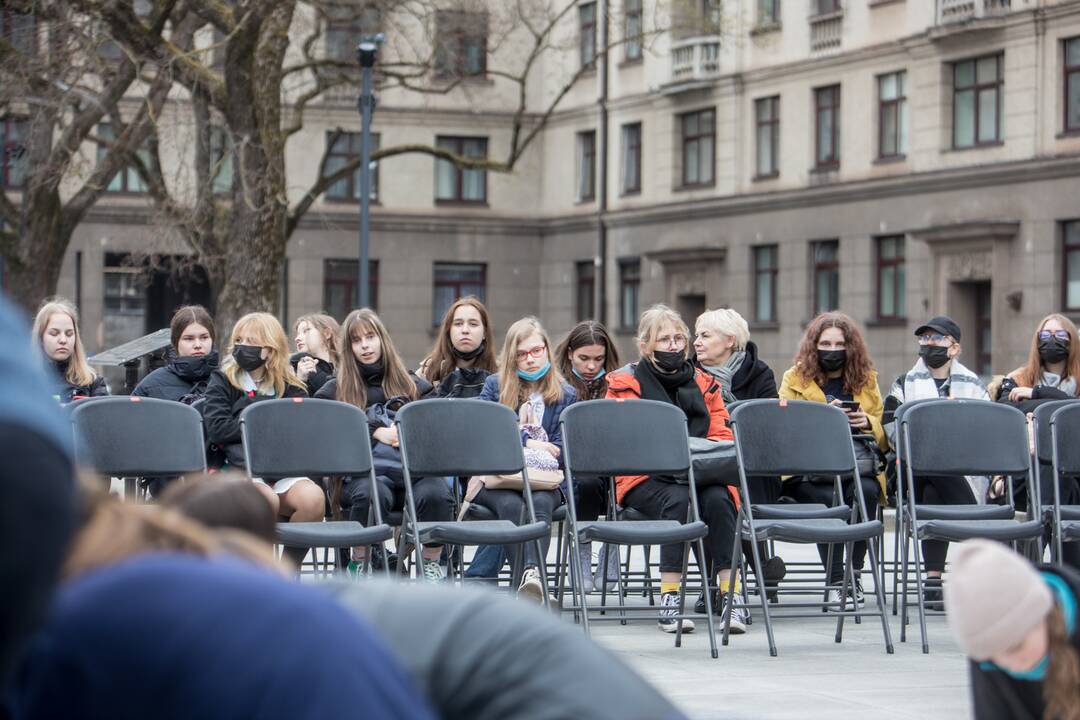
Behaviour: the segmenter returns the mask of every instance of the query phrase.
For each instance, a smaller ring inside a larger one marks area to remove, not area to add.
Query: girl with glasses
[[[1080,342],[1075,324],[1062,314],[1047,315],[1040,323],[1033,337],[1026,364],[1010,373],[1002,382],[998,390],[996,399],[1000,402],[1021,403],[1028,400],[1071,399],[1080,396]]]

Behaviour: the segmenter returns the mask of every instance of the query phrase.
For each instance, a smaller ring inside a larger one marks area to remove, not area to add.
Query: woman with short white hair
[[[735,310],[723,308],[704,312],[696,319],[694,348],[697,356],[697,363],[700,368],[717,379],[720,384],[724,400],[728,404],[740,400],[778,397],[775,375],[769,366],[759,359],[757,346],[750,340],[749,328],[745,319]]]

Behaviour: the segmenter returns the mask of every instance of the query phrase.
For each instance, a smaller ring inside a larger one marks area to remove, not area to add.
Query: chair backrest
[[[1080,403],[1065,400],[1065,404],[1054,412],[1050,421],[1054,442],[1057,446],[1057,471],[1067,476],[1072,475],[1080,475],[1080,422]]]
[[[525,465],[517,414],[499,403],[472,399],[441,399],[412,401],[397,411],[396,417],[403,450],[403,462],[413,477],[458,476],[509,474],[520,472]]]
[[[366,414],[355,406],[338,401],[304,398],[288,398],[262,401],[249,405],[240,415],[241,429],[249,476],[266,479],[279,479],[284,477],[361,476],[369,474],[373,462]]]
[[[1052,463],[1053,442],[1050,423],[1053,415],[1062,408],[1080,401],[1076,400],[1059,400],[1048,402],[1044,402],[1037,406],[1033,412],[1033,418],[1036,454],[1037,460],[1041,463],[1048,464]]]
[[[690,463],[686,416],[682,410],[671,404],[650,400],[594,400],[574,404],[563,411],[561,418],[563,441],[567,451],[568,466],[574,478],[597,476],[672,474],[686,476]]]
[[[77,462],[101,474],[116,477],[166,477],[206,471],[206,452],[201,415],[188,406],[177,402],[133,396],[115,396],[74,403],[69,413],[76,440]]]
[[[745,476],[806,475],[847,476],[855,474],[856,464],[850,427],[845,414],[838,407],[818,402],[763,399],[744,402],[732,414],[731,423]]]
[[[953,399],[939,399],[920,403],[903,414],[900,431],[908,433],[904,449],[906,461],[915,475],[961,476],[966,475],[1025,475],[1031,470],[1025,414],[1013,407],[983,400]]]

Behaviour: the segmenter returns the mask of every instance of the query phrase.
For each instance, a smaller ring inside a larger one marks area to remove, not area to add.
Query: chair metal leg
[[[908,576],[909,570],[908,556],[910,551],[911,537],[912,533],[910,528],[905,528],[901,555],[902,561],[901,602],[901,633],[900,642],[905,643],[906,639],[908,619],[908,605],[909,601],[908,586],[909,580]]]
[[[625,612],[627,591],[624,586],[623,575],[619,573],[616,580],[616,588],[620,610],[620,624],[624,626],[627,625],[627,616]],[[605,553],[605,558],[603,571],[604,581],[606,584],[606,571],[607,557]]]
[[[545,609],[551,610],[550,599],[550,590],[548,582],[546,563],[546,555],[544,555],[541,538],[534,540],[538,561],[538,567],[541,577],[541,581],[543,589],[542,598],[542,603]]]
[[[919,546],[918,538],[913,538],[913,551],[915,558],[915,570],[918,610],[921,637],[922,641],[922,652],[929,655],[929,648],[926,630],[924,597],[923,591],[921,550]]]
[[[691,543],[685,541],[679,596],[679,616],[676,627],[675,647],[681,647],[681,643],[683,623],[683,615],[685,611],[685,595],[689,558]]]
[[[580,537],[568,537],[567,544],[570,557],[570,568],[574,575],[574,584],[576,588],[573,593],[574,597],[580,598],[582,625],[586,637],[590,637],[587,596],[584,592],[583,573],[579,547],[581,542]]]
[[[769,646],[770,656],[776,657],[778,653],[774,637],[770,612],[766,593],[759,593],[759,600],[761,604],[763,615]],[[750,537],[751,552],[753,560],[755,576],[759,578],[764,578],[759,549],[755,538]],[[733,585],[729,585],[729,595],[733,590]]]
[[[710,654],[713,659],[718,658],[718,650],[716,645],[715,630],[715,624],[713,612],[711,589],[709,585],[709,573],[702,569],[702,583],[705,600],[706,610],[706,618],[707,630],[709,638]],[[703,564],[705,556],[703,538],[698,538],[697,542],[700,561]],[[684,574],[683,582],[683,586],[685,590],[686,579]],[[730,583],[729,588],[733,587],[733,583]],[[732,563],[734,569],[735,563]]]
[[[886,645],[886,650],[887,654],[894,654],[894,649],[888,619],[886,613],[886,609],[885,594],[882,585],[875,584],[875,598],[877,605]],[[872,547],[868,547],[869,560],[873,569],[878,565],[878,556]]]
[[[734,595],[734,586],[736,569],[745,564],[742,548],[740,533],[736,532],[733,539],[732,560],[731,567],[729,571],[729,580],[728,589],[725,594],[725,601],[730,611],[723,618],[722,645],[727,646],[729,643],[731,611]],[[741,522],[741,516],[737,519]]]
[[[843,625],[845,618],[846,609],[849,593],[853,594],[853,543],[849,542],[844,544],[845,562],[845,567],[840,590],[840,600],[841,604],[840,611],[837,622],[837,627],[835,637],[835,642],[839,644],[842,640]],[[853,609],[857,609],[857,602],[853,600]]]

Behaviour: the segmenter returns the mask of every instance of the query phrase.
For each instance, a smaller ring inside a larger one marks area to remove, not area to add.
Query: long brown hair
[[[500,355],[500,402],[516,412],[528,398],[531,391],[535,390],[541,394],[545,405],[553,405],[562,398],[562,379],[554,361],[545,376],[534,382],[528,384],[518,376],[516,355],[519,343],[534,334],[540,334],[551,362],[551,344],[547,334],[537,318],[529,316],[521,319],[512,324],[507,332]]]
[[[817,346],[821,336],[826,329],[837,328],[844,334],[846,359],[842,377],[845,391],[856,394],[870,383],[874,370],[871,358],[863,337],[853,319],[841,312],[827,312],[819,315],[811,321],[806,329],[794,360],[795,370],[806,380],[811,380],[817,384],[819,388],[824,388],[827,381],[826,374],[818,364]]]
[[[1049,662],[1043,688],[1045,707],[1043,716],[1045,720],[1080,720],[1080,659],[1076,650],[1071,641],[1063,614],[1060,608],[1055,605],[1047,617],[1048,648]]]
[[[607,330],[602,323],[590,319],[579,323],[572,328],[555,350],[555,363],[564,379],[574,388],[579,400],[589,399],[589,386],[573,372],[571,353],[580,348],[592,345],[602,345],[605,349],[604,369],[607,374],[620,367],[618,352]],[[605,397],[607,388],[606,376],[594,391],[601,393],[596,397]]]
[[[1012,373],[1013,378],[1020,387],[1033,387],[1038,384],[1043,372],[1043,367],[1038,347],[1039,340],[1038,335],[1049,321],[1055,320],[1069,332],[1069,351],[1062,379],[1074,378],[1080,383],[1080,340],[1076,326],[1070,319],[1063,315],[1055,313],[1047,316],[1040,322],[1033,336],[1026,364]]]
[[[294,324],[294,334],[298,332],[300,324],[306,322],[318,331],[324,342],[327,351],[330,356],[330,363],[336,366],[340,360],[340,349],[339,343],[340,335],[340,324],[332,317],[323,313],[313,313],[299,317]]]
[[[92,370],[88,363],[79,328],[78,312],[72,302],[63,297],[53,297],[45,300],[36,315],[33,327],[33,337],[39,349],[43,351],[43,337],[51,318],[55,314],[65,314],[69,316],[74,328],[74,341],[68,367],[65,376],[65,380],[72,385],[78,387],[91,385],[98,375]]]
[[[214,351],[218,349],[215,325],[209,312],[202,305],[188,305],[180,308],[174,313],[170,322],[170,333],[171,343],[174,349],[178,349],[178,344],[186,328],[192,324],[199,324],[208,330]]]
[[[474,296],[465,296],[453,303],[443,317],[437,338],[430,354],[421,364],[425,378],[433,384],[437,384],[457,368],[457,358],[454,353],[451,338],[451,331],[456,310],[464,306],[474,307],[480,315],[484,334],[484,350],[473,362],[472,367],[495,373],[497,366],[490,317],[483,303]]]
[[[306,385],[299,380],[289,362],[289,347],[283,328],[277,318],[268,313],[256,312],[242,316],[235,324],[231,334],[226,356],[221,363],[221,370],[232,385],[237,388],[241,388],[240,376],[243,372],[231,354],[239,336],[245,333],[254,336],[260,346],[270,348],[270,352],[265,364],[265,372],[261,386],[272,387],[276,396],[282,398],[287,384],[306,391]]]
[[[338,346],[342,348],[342,359],[337,368],[337,383],[335,399],[366,410],[367,404],[366,384],[360,373],[358,361],[352,351],[352,343],[358,341],[365,332],[372,332],[379,337],[381,349],[381,361],[384,367],[382,388],[386,397],[404,396],[412,400],[418,399],[418,391],[415,383],[396,350],[385,325],[372,309],[364,308],[349,313],[341,327]]]

